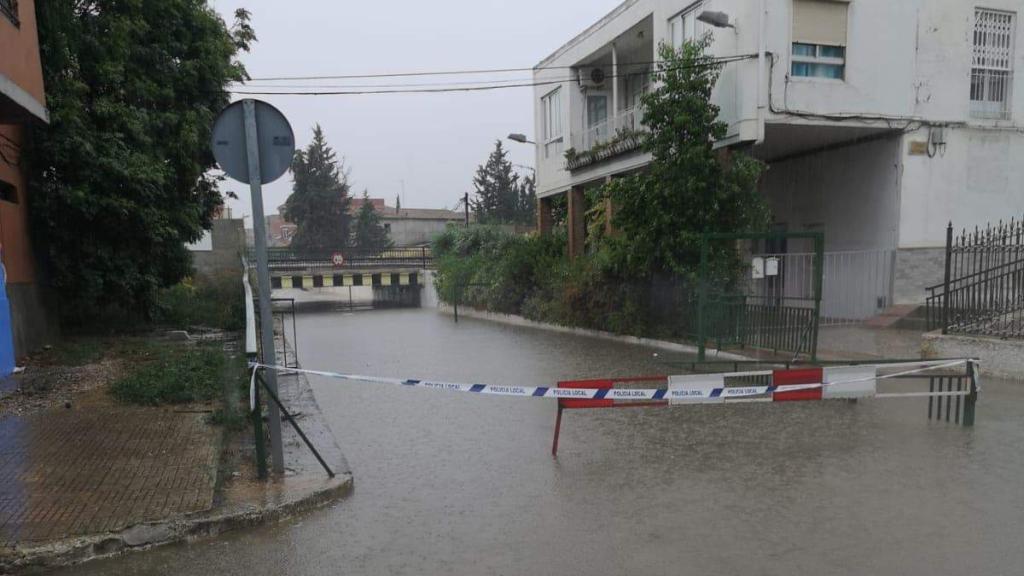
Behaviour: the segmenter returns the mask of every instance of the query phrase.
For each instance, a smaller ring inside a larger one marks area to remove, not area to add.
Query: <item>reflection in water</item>
[[[314,379],[316,394],[355,473],[356,489],[349,499],[302,519],[189,546],[171,547],[86,566],[75,573],[251,574],[256,573],[335,574],[972,574],[1019,573],[1024,565],[1024,455],[1024,385],[986,380],[975,429],[927,421],[923,402],[910,400],[742,405],[566,412],[558,461],[549,455],[555,405],[548,401],[474,396]],[[301,362],[308,368],[501,384],[546,385],[560,379],[659,372],[670,369],[645,348],[466,319],[457,325],[430,310],[299,316]]]

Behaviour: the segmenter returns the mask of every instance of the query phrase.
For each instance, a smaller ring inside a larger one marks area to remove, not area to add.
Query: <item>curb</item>
[[[328,485],[303,496],[263,508],[246,507],[226,512],[215,509],[176,519],[134,525],[117,532],[86,536],[30,546],[20,546],[0,552],[0,571],[6,572],[28,568],[67,566],[93,560],[112,557],[128,551],[141,550],[170,544],[189,542],[235,530],[281,520],[297,514],[321,508],[349,494],[353,486],[352,474],[339,473]]]
[[[664,350],[696,355],[698,350],[697,346],[668,341],[628,335],[624,335],[593,329],[565,326],[541,322],[528,319],[521,316],[483,311],[468,307],[460,307],[458,315],[501,323],[508,325],[526,327],[561,333],[565,333],[642,346]],[[734,353],[722,351],[708,347],[706,351],[709,359],[734,360],[739,361],[756,360],[756,358]],[[439,302],[437,308],[442,313],[452,315],[453,310],[451,305]]]

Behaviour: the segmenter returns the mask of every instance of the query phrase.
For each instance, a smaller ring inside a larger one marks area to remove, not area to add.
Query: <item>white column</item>
[[[611,75],[612,79],[612,103],[609,121],[617,117],[619,110],[619,83],[617,51],[616,44],[613,42],[611,46],[612,50],[612,71]],[[609,123],[609,134],[613,134],[617,128],[613,123]]]

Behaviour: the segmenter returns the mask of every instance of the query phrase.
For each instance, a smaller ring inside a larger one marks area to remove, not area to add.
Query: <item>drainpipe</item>
[[[758,21],[758,64],[757,87],[757,136],[755,146],[763,143],[765,135],[766,106],[764,102],[766,91],[765,77],[766,73],[766,0],[760,0],[759,4]]]
[[[618,91],[619,79],[617,67],[617,51],[616,44],[613,42],[611,46],[612,50],[611,54],[612,56],[612,109],[608,124],[609,128],[609,135],[613,134],[617,128],[614,124],[619,109],[618,105],[619,99]]]

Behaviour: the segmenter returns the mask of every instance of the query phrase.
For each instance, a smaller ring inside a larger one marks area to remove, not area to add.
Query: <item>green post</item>
[[[817,362],[817,352],[820,318],[820,312],[823,286],[824,234],[819,232],[815,234],[814,239],[815,254],[814,303],[814,312],[812,328],[811,357],[812,362]]]
[[[252,413],[255,439],[255,449],[257,464],[258,479],[267,479],[267,460],[265,444],[265,435],[263,429],[262,415],[260,393],[260,388],[258,383],[254,383],[254,405]]]
[[[706,343],[705,309],[707,302],[707,276],[708,252],[709,248],[707,235],[702,234],[701,239],[701,245],[700,264],[698,274],[698,290],[697,323],[698,361],[703,362],[706,358]]]
[[[970,392],[965,398],[963,417],[963,426],[973,426],[975,418],[975,408],[978,392],[976,383],[975,364],[973,360],[967,361],[967,372],[969,379]]]

